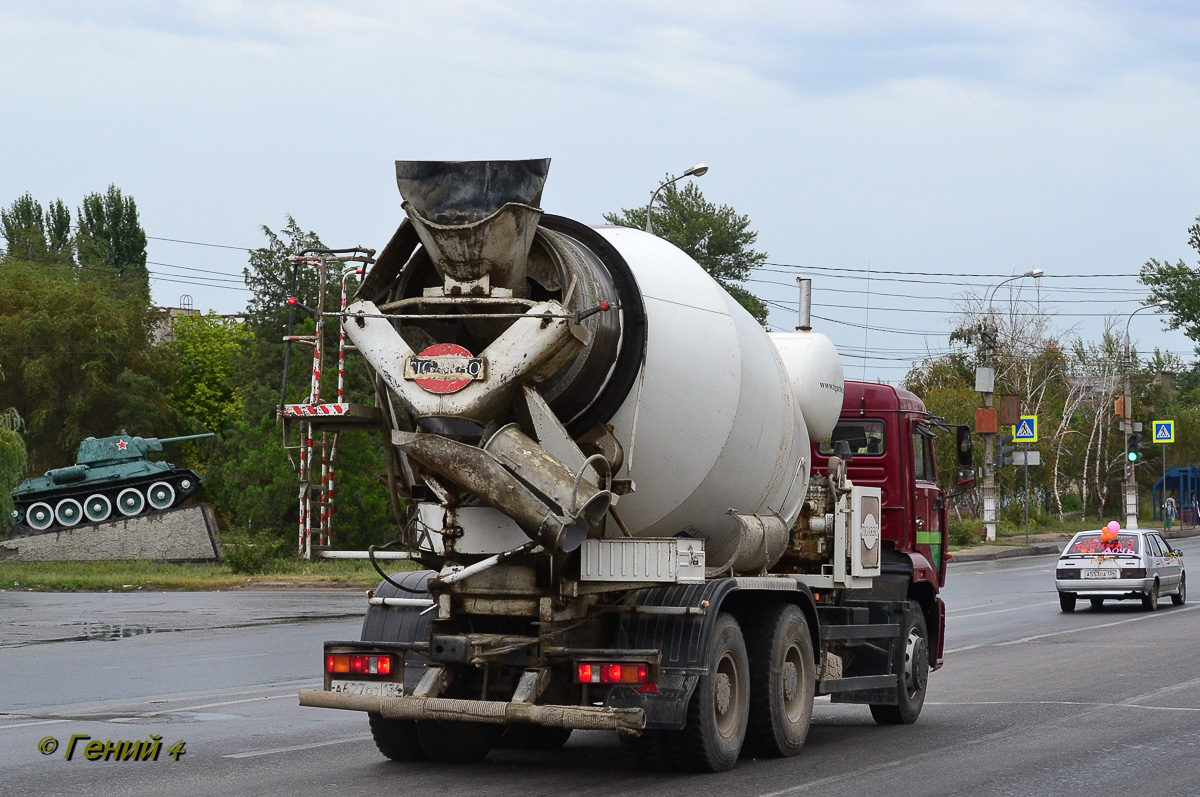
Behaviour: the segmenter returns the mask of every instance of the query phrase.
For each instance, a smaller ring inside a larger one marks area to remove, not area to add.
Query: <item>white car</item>
[[[1105,600],[1140,599],[1147,610],[1156,610],[1161,595],[1170,595],[1174,605],[1183,605],[1186,599],[1186,578],[1182,551],[1170,547],[1158,532],[1150,530],[1122,529],[1114,540],[1103,541],[1101,530],[1079,532],[1074,536],[1061,555],[1056,568],[1055,582],[1063,612],[1073,612],[1078,598],[1088,598],[1094,608],[1099,609]]]

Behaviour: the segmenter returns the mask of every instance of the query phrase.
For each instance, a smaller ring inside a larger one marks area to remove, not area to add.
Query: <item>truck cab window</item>
[[[870,419],[840,420],[830,436],[818,444],[818,452],[825,456],[834,455],[837,442],[846,441],[854,457],[863,456],[883,456],[886,449],[886,426],[884,420]]]

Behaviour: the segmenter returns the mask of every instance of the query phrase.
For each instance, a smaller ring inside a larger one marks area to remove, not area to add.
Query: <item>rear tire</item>
[[[1061,611],[1065,613],[1069,613],[1074,611],[1076,605],[1077,597],[1075,593],[1061,592],[1059,594],[1059,599]]]
[[[675,763],[667,730],[646,730],[638,737],[618,735],[624,756],[629,763],[646,771],[671,771],[675,769]]]
[[[689,703],[686,726],[683,730],[671,733],[670,741],[676,765],[684,771],[715,772],[731,769],[737,762],[746,733],[749,713],[749,665],[745,642],[739,624],[731,615],[722,612],[717,619],[708,642],[706,659],[709,663],[707,672],[701,676]]]
[[[415,721],[417,735],[421,748],[429,760],[441,763],[472,763],[482,760],[498,742],[505,729],[505,725],[497,724],[466,722],[446,722],[434,720]]]
[[[1160,584],[1156,579],[1149,593],[1143,595],[1142,600],[1143,608],[1149,611],[1156,611],[1158,608],[1158,604],[1160,596]]]
[[[1180,580],[1176,594],[1171,596],[1172,603],[1175,605],[1183,605],[1186,601],[1186,589],[1185,576],[1181,574]]]
[[[744,749],[751,754],[774,757],[790,757],[799,753],[805,741],[810,724],[815,690],[815,662],[810,631],[803,612],[793,604],[781,604],[771,608],[751,630],[749,643],[750,687],[749,721]]]
[[[404,762],[423,761],[428,760],[417,734],[416,721],[387,719],[377,713],[369,713],[368,717],[372,736],[377,747],[382,754],[391,760]]]
[[[1096,610],[1102,610],[1105,599],[1102,597],[1093,597],[1089,599],[1092,608]]]
[[[882,705],[874,704],[870,706],[872,716],[878,724],[885,725],[914,724],[922,711],[928,681],[929,667],[929,654],[927,626],[920,606],[910,601],[905,631],[901,641],[903,647],[896,662],[898,671],[897,705]]]

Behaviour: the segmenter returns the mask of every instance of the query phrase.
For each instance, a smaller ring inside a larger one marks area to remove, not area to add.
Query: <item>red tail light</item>
[[[577,683],[613,684],[645,684],[647,680],[647,665],[643,663],[627,663],[623,664],[607,663],[585,663],[577,665]]]
[[[326,656],[325,671],[332,674],[390,675],[392,671],[392,657],[387,655],[347,654],[330,654]]]

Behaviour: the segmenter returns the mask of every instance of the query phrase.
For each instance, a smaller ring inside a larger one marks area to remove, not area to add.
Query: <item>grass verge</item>
[[[228,564],[179,564],[145,561],[67,562],[0,562],[0,590],[63,591],[116,591],[159,590],[188,591],[264,587],[341,587],[365,589],[376,585],[380,578],[369,562],[364,560],[304,561],[279,559],[271,561],[262,572],[251,575],[235,573]],[[416,566],[408,562],[395,562],[384,566],[390,572],[412,569]]]

